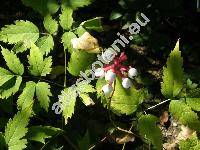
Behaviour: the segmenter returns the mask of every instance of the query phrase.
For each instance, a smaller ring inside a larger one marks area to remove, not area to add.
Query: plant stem
[[[64,81],[64,89],[66,86],[66,81],[67,69],[66,71],[67,66],[66,53],[65,49],[64,52],[64,56],[65,58],[64,59],[65,63],[64,61],[65,65],[64,67],[65,67]]]

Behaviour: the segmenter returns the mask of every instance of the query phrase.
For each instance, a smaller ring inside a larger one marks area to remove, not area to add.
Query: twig
[[[90,150],[94,149],[97,145],[105,141],[107,137],[106,136],[103,138],[97,143],[91,146],[89,149]]]

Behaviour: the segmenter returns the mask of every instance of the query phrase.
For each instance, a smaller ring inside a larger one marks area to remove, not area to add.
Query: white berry
[[[113,87],[111,85],[107,84],[108,85],[104,85],[102,88],[103,93],[104,91],[105,96],[109,96],[113,90]]]
[[[136,69],[134,68],[130,68],[128,72],[128,76],[131,78],[132,78],[138,75],[138,73]]]
[[[103,68],[99,68],[95,70],[95,75],[96,77],[100,77],[101,78],[105,76],[105,73]]]
[[[132,85],[132,83],[130,79],[128,78],[124,78],[122,82],[122,86],[126,89],[130,88]]]
[[[116,78],[116,74],[110,70],[106,72],[105,76],[105,80],[111,82],[113,82]]]

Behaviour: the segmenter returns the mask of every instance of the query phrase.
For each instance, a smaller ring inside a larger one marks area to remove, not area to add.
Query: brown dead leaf
[[[163,125],[165,124],[163,123],[166,123],[169,119],[169,115],[167,111],[164,111],[162,115],[160,117],[160,124]]]

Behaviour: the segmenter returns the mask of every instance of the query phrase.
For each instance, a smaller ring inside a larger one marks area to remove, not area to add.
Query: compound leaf
[[[71,118],[74,112],[74,109],[77,95],[76,90],[75,88],[71,87],[64,89],[61,93],[61,95],[59,95],[59,102],[61,103],[61,107],[63,112],[62,111],[63,116],[65,119],[65,124],[67,124],[69,118]]]
[[[55,33],[56,31],[57,33],[58,28],[58,24],[56,20],[53,19],[51,15],[47,15],[44,19],[43,23],[46,30],[51,34]]]
[[[59,22],[61,26],[64,30],[70,30],[73,23],[73,19],[72,14],[73,16],[73,10],[69,7],[65,7],[63,4],[62,6],[62,12],[60,16],[60,22]]]
[[[28,107],[33,103],[33,99],[35,91],[36,83],[31,81],[30,81],[26,83],[26,87],[24,88],[22,93],[19,97],[17,101],[17,103],[18,109],[22,109],[23,110]]]
[[[156,124],[156,123],[160,121],[159,120],[158,118],[152,115],[143,115],[143,116],[139,118],[139,124],[138,122],[139,131],[142,136],[148,140],[155,146],[157,150],[161,150],[162,148],[162,136],[161,132],[159,128]]]
[[[19,42],[26,43],[24,44],[28,46],[27,47],[31,46],[28,44],[33,43],[35,43],[39,37],[39,32],[38,28],[31,22],[27,21],[20,20],[22,21],[16,21],[15,24],[9,25],[6,26],[1,29],[0,34],[0,41],[6,42],[10,44],[15,44]]]
[[[163,83],[161,83],[161,91],[163,95],[167,98],[172,98],[177,96],[180,92],[183,87],[183,74],[184,76],[182,65],[183,67],[183,58],[181,57],[181,53],[179,50],[179,42],[178,40],[174,49],[171,53],[167,61],[167,66],[163,68],[163,75],[162,80],[163,78]]]
[[[50,99],[49,100],[49,96],[53,96],[52,95],[50,91],[50,85],[48,83],[42,82],[38,82],[36,86],[36,95],[41,106],[43,108],[47,111],[48,111]]]
[[[39,48],[41,50],[42,54],[46,54],[47,56],[49,54],[52,49],[53,51],[54,44],[53,37],[50,35],[46,36],[44,36],[38,39],[37,43],[36,44]]]
[[[184,125],[190,127],[192,129],[197,130],[195,131],[200,131],[199,125],[200,127],[200,122],[198,117],[196,113],[193,111],[192,110],[185,102],[186,101],[180,100],[174,100],[172,101],[171,101],[169,109],[173,116],[177,119]]]
[[[40,13],[41,15],[46,16],[48,14],[53,14],[57,12],[59,8],[59,6],[57,2],[57,0],[22,0],[23,4],[27,6],[28,7],[34,8],[32,9]]]
[[[22,75],[24,72],[24,67],[22,63],[21,63],[19,59],[14,52],[8,50],[2,47],[1,46],[2,52],[2,54],[6,62],[6,63],[10,70],[19,75]]]
[[[28,134],[27,132],[26,138],[30,140],[40,142],[44,144],[45,144],[45,139],[50,138],[55,135],[62,132],[63,131],[59,128],[57,128],[49,126],[33,126],[28,129]]]
[[[27,128],[26,128],[28,124],[29,120],[29,119],[31,116],[31,110],[27,108],[28,109],[22,110],[24,111],[19,111],[14,117],[14,118],[9,120],[6,127],[5,132],[5,140],[9,150],[21,150],[27,147],[26,144],[27,144],[27,140],[23,138],[27,132]]]

